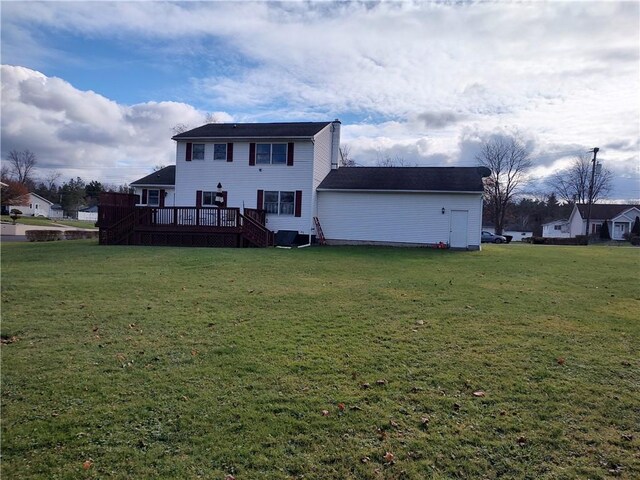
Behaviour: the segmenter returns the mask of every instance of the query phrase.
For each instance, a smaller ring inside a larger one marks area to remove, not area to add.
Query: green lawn
[[[264,479],[581,478],[640,478],[640,249],[514,245],[487,246],[482,252],[468,253],[421,249],[323,247],[294,250],[266,249],[196,249],[99,246],[93,241],[2,244],[2,337],[13,343],[2,345],[2,478],[74,479],[85,478],[209,478]]]
[[[62,225],[81,228],[91,229],[95,229],[95,222],[86,221],[69,219],[56,219],[52,220],[47,218],[41,217],[22,216],[15,222],[19,224],[43,226],[57,226]],[[6,222],[13,222],[13,220],[7,215],[0,216],[0,220]]]

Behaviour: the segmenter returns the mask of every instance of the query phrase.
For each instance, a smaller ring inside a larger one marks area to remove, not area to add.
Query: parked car
[[[498,244],[503,243],[507,243],[507,239],[505,236],[493,234],[490,232],[486,231],[482,231],[481,234],[481,242],[484,243],[494,243]]]

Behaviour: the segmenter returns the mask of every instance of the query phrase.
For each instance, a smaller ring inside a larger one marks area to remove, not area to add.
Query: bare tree
[[[560,200],[569,203],[581,203],[585,204],[589,202],[589,190],[591,179],[591,172],[592,168],[590,155],[586,153],[575,157],[571,165],[567,168],[557,172],[551,176],[547,182],[549,186]],[[606,197],[610,192],[612,187],[613,173],[604,167],[596,168],[591,202],[595,203],[598,200]]]
[[[220,117],[214,113],[213,113],[210,112],[206,114],[205,119],[205,123],[209,124],[212,123],[222,123]]]
[[[28,203],[29,193],[25,185],[14,180],[6,179],[6,186],[2,186],[0,189],[0,201],[3,206],[24,205]]]
[[[167,165],[160,164],[153,166],[153,168],[152,173],[157,172],[167,167],[165,166]]]
[[[36,156],[33,152],[26,150],[20,152],[16,150],[11,150],[8,155],[7,159],[9,163],[11,173],[17,182],[24,184],[26,184],[33,181],[32,177],[33,171],[37,162]]]
[[[339,147],[340,161],[340,167],[356,167],[356,162],[352,158],[350,152],[350,145],[344,144]]]
[[[495,137],[483,144],[480,151],[475,157],[478,164],[489,169],[492,173],[485,179],[485,200],[491,211],[496,234],[502,234],[505,221],[505,216],[509,203],[525,183],[527,170],[533,165],[526,147],[515,137]]]
[[[43,183],[44,183],[48,190],[53,190],[56,186],[56,182],[60,179],[62,175],[60,172],[56,171],[51,171],[50,173],[46,175],[43,179]]]
[[[171,129],[174,136],[184,132],[190,130],[190,129],[189,125],[182,123],[178,123]]]
[[[413,167],[417,166],[408,162],[401,156],[397,154],[392,157],[389,153],[383,153],[380,149],[377,152],[376,167]]]

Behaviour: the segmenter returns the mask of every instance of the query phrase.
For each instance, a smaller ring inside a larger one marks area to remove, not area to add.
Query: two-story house
[[[464,249],[480,249],[483,180],[490,172],[482,167],[430,167],[396,168],[370,167],[339,168],[340,121],[329,122],[208,124],[176,135],[176,164],[134,182],[136,196],[129,199],[111,197],[100,204],[104,206],[99,222],[104,229],[103,243],[131,243],[179,245],[262,245],[266,238],[277,232],[297,236],[297,243],[311,243],[313,237],[335,244],[438,245]],[[214,235],[228,235],[224,242],[213,239]]]

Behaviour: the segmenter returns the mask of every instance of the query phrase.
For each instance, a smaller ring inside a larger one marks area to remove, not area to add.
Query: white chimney
[[[340,134],[341,122],[336,118],[332,123],[331,127],[332,135],[332,140],[331,163],[331,170],[338,169],[340,161]]]

